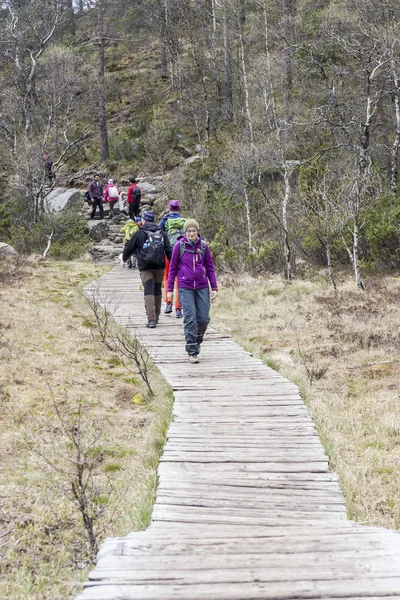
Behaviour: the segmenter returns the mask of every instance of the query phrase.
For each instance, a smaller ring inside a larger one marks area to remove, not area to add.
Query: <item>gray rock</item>
[[[75,188],[55,188],[47,195],[46,200],[47,208],[49,212],[59,212],[65,209],[72,208],[76,206],[81,206],[83,201],[83,197],[81,191]]]
[[[99,174],[102,179],[104,183],[107,178],[107,174],[102,169],[102,168],[95,164],[93,164],[90,166],[80,170],[68,178],[67,185],[72,186],[88,186],[89,183],[94,180],[95,174]]]
[[[89,220],[88,223],[89,234],[95,241],[99,242],[107,237],[108,231],[108,225],[107,221],[103,220]]]
[[[19,255],[17,251],[10,245],[2,242],[0,242],[0,257],[11,258],[17,258]]]
[[[138,184],[142,192],[142,195],[149,194],[156,194],[157,192],[157,188],[153,185],[147,182],[143,181],[138,181]]]
[[[116,214],[116,216],[111,219],[111,222],[114,223],[121,223],[121,224],[129,218],[127,215],[121,212],[118,213],[120,214]],[[115,210],[117,210],[116,208]]]
[[[143,198],[143,202],[146,202],[149,206],[153,206],[154,205],[157,198],[158,197],[154,194],[146,194]]]
[[[123,237],[121,236],[116,236],[114,239],[114,243],[117,244],[122,244],[123,242]]]
[[[186,159],[185,158],[184,164],[187,165],[191,164],[196,161],[202,159],[202,156],[199,155],[195,155],[190,157]]]

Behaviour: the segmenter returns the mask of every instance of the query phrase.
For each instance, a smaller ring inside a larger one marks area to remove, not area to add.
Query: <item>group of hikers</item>
[[[214,266],[209,247],[199,234],[200,227],[196,220],[183,218],[180,212],[180,202],[172,199],[169,203],[169,213],[164,216],[159,224],[155,223],[154,213],[149,210],[143,211],[140,219],[136,217],[126,223],[122,229],[126,241],[122,257],[125,265],[135,256],[144,290],[144,301],[148,328],[155,328],[159,322],[162,305],[162,285],[164,281],[165,295],[165,314],[171,314],[173,310],[173,301],[175,292],[175,317],[184,319],[184,332],[187,352],[191,363],[199,363],[200,348],[210,319],[210,302],[216,299],[218,291]]]
[[[104,219],[104,202],[109,204],[109,218],[112,219],[115,215],[115,207],[119,202],[122,209],[122,197],[120,189],[118,188],[113,179],[109,179],[106,188],[102,183],[99,174],[96,174],[93,181],[90,184],[89,189],[85,195],[85,199],[91,207],[91,211],[90,218],[94,220],[97,208],[99,209],[100,219]],[[136,179],[133,177],[129,179],[129,184],[127,195],[127,201],[129,216],[132,219],[140,214],[141,191],[137,183]]]
[[[159,321],[162,307],[162,286],[164,282],[165,296],[165,314],[172,314],[174,305],[176,318],[183,318],[186,349],[191,363],[198,363],[201,344],[210,320],[210,302],[216,299],[218,291],[214,265],[209,247],[199,234],[200,227],[196,220],[184,218],[180,213],[181,208],[178,200],[170,200],[169,211],[156,225],[154,213],[145,209],[140,216],[141,192],[136,179],[131,177],[127,193],[127,204],[129,219],[122,228],[125,244],[122,256],[124,266],[138,268],[144,291],[144,302],[148,328],[156,328]],[[114,217],[116,204],[121,201],[121,193],[112,178],[104,189],[99,175],[95,175],[85,196],[92,208],[90,218],[94,218],[98,207],[101,219],[105,218],[103,202],[107,202],[110,207],[110,218]]]

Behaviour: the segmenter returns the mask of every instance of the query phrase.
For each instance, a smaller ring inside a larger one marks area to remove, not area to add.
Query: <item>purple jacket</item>
[[[194,246],[189,241],[184,235],[177,242],[174,247],[170,263],[168,279],[168,291],[173,291],[174,287],[175,278],[178,277],[178,288],[193,289],[201,289],[208,288],[210,283],[212,290],[218,290],[213,260],[209,248],[207,244],[204,259],[201,252],[201,241],[200,236]],[[181,242],[185,243],[186,250],[180,260],[180,249]]]
[[[104,190],[103,185],[100,181],[95,180],[90,183],[89,190],[89,195],[92,201],[95,198],[103,198],[103,194]]]

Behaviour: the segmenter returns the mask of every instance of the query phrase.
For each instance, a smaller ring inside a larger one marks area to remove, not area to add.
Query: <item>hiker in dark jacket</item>
[[[147,327],[152,328],[156,327],[160,316],[162,300],[162,286],[165,264],[165,257],[171,260],[172,250],[167,234],[158,227],[154,222],[154,214],[150,211],[144,211],[142,218],[142,224],[138,231],[134,234],[125,247],[123,253],[123,260],[125,263],[132,254],[136,255],[140,275],[144,290],[144,298],[145,308],[148,320]],[[145,255],[150,251],[158,255],[155,262],[149,262]],[[157,238],[160,243],[160,247],[157,247]],[[153,236],[150,234],[159,232]]]
[[[100,176],[97,174],[95,176],[95,180],[90,184],[89,189],[89,195],[92,202],[92,210],[90,218],[93,219],[95,216],[97,206],[99,207],[100,219],[104,219],[103,198],[104,190],[103,185],[100,180]]]
[[[198,356],[201,344],[210,319],[209,313],[210,309],[210,285],[211,287],[211,301],[215,300],[218,290],[213,261],[209,247],[199,235],[199,224],[193,219],[189,219],[185,222],[184,229],[185,235],[178,240],[174,247],[171,260],[168,281],[168,297],[171,301],[176,275],[178,279],[178,289],[179,299],[183,309],[184,319],[184,331],[186,342],[186,349],[191,363],[199,363]]]
[[[170,219],[175,221],[180,224],[185,222],[185,220],[179,212],[181,208],[178,200],[171,200],[169,203],[169,208],[170,212],[163,217],[159,224],[160,228],[167,232],[172,246],[174,245],[168,232],[166,227],[167,223]],[[164,282],[165,304],[164,314],[171,314],[173,309],[173,303],[168,301],[168,286],[169,264],[170,264],[168,259],[166,259],[166,264],[164,272]],[[177,289],[177,285],[175,285],[175,291],[174,295],[175,301],[175,314],[177,318],[182,318],[183,315],[181,306],[179,300]],[[179,233],[183,233],[181,229]],[[183,227],[183,224],[178,226]]]

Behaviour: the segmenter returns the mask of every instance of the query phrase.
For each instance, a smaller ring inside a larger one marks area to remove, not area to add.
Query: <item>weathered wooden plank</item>
[[[400,582],[398,578],[374,579],[355,580],[351,578],[335,581],[334,587],[331,581],[312,582],[300,580],[296,582],[274,583],[264,583],[253,581],[244,583],[224,584],[198,584],[189,586],[173,584],[166,582],[161,591],[159,585],[124,585],[111,583],[87,587],[78,600],[210,600],[214,598],[220,600],[322,600],[336,600],[340,598],[349,598],[353,600],[383,596],[388,600],[389,595],[394,599],[400,597],[399,586]]]

